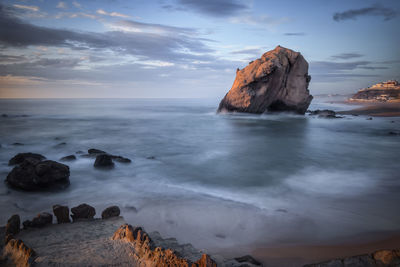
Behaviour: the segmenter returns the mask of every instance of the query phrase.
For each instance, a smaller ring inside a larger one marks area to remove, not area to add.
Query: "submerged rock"
[[[99,168],[113,168],[114,166],[114,164],[112,160],[112,156],[107,154],[101,154],[97,156],[96,157],[96,161],[95,159],[94,167]]]
[[[324,109],[326,110],[321,110],[317,109],[319,110],[310,111],[309,114],[310,115],[318,115],[319,118],[344,118],[340,116],[336,116],[336,112],[332,110]]]
[[[251,256],[250,255],[246,255],[244,256],[235,258],[235,260],[239,262],[240,263],[250,263],[254,265],[261,266],[261,263],[256,260]]]
[[[9,160],[9,163],[7,164],[11,165],[9,166],[19,164],[28,159],[28,160],[30,159],[38,161],[42,161],[42,160],[46,159],[43,155],[34,153],[27,152],[29,153],[20,153],[15,156]]]
[[[120,156],[111,155],[111,156],[113,160],[118,162],[121,163],[131,163],[131,160],[128,158],[127,158]]]
[[[89,149],[88,152],[88,154],[107,154],[106,152],[101,150],[92,148],[93,149]]]
[[[69,223],[70,221],[69,214],[69,210],[68,206],[56,205],[54,205],[53,208],[53,212],[57,219],[58,224],[65,223]]]
[[[118,206],[112,206],[107,208],[102,212],[101,217],[102,215],[102,219],[107,219],[113,217],[118,217],[120,214],[120,210]]]
[[[70,155],[63,157],[59,160],[64,161],[72,161],[76,160],[76,156],[74,155]]]
[[[289,111],[301,114],[304,114],[313,98],[309,93],[308,85],[312,77],[308,75],[308,64],[301,54],[277,45],[275,49],[264,54],[261,58],[251,62],[243,69],[237,71],[235,80],[231,89],[222,100],[219,105],[218,112],[226,111],[230,112],[232,111],[254,113],[260,114],[265,112],[284,111]]]
[[[81,219],[93,219],[94,215],[96,214],[95,209],[95,208],[89,205],[84,203],[85,204],[81,204],[78,206],[71,208],[71,212],[72,214],[71,216],[74,222],[75,221]]]
[[[28,191],[35,191],[53,189],[63,189],[69,185],[69,178],[70,172],[68,166],[51,160],[39,161],[35,158],[27,158],[21,163],[13,169],[7,176],[6,180],[8,184],[14,187]],[[12,161],[13,159],[9,160]]]

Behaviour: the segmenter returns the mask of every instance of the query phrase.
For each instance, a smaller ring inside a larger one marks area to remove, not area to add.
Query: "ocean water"
[[[70,207],[83,203],[93,205],[99,217],[102,209],[110,205],[118,205],[125,219],[132,225],[142,225],[148,231],[158,230],[164,237],[175,237],[182,243],[189,242],[199,248],[224,248],[236,246],[289,244],[325,242],[367,232],[400,231],[400,136],[387,135],[391,131],[400,132],[400,118],[376,118],[369,120],[362,116],[347,116],[342,119],[323,119],[315,117],[285,114],[267,115],[216,114],[217,100],[173,99],[125,99],[99,100],[75,99],[49,100],[0,100],[0,113],[9,115],[0,119],[0,177],[4,180],[12,167],[7,165],[9,158],[20,152],[35,152],[57,161],[62,157],[92,148],[96,148],[132,159],[132,164],[116,164],[115,169],[106,171],[93,168],[94,159],[79,157],[75,162],[67,162],[71,171],[71,185],[62,192],[24,192],[8,188],[5,183],[0,183],[0,224],[4,225],[11,214],[19,213],[24,221],[43,211],[51,211],[52,204],[64,204]],[[352,108],[345,105],[326,102],[322,99],[314,99],[310,109],[329,108],[339,110]]]

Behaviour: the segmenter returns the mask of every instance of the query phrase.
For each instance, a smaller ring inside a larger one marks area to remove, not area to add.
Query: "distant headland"
[[[400,83],[396,80],[389,80],[385,82],[381,82],[366,88],[360,90],[348,100],[351,102],[400,102]]]

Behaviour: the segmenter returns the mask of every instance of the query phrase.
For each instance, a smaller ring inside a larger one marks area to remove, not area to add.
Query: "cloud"
[[[258,16],[254,16],[249,14],[245,14],[245,15],[238,16],[236,17],[232,17],[230,20],[231,23],[240,24],[244,24],[256,26],[274,26],[279,25],[285,23],[289,21],[289,19],[285,17],[281,18],[274,18],[267,15]]]
[[[66,3],[62,1],[60,1],[57,5],[56,7],[60,9],[66,9],[67,7]]]
[[[198,33],[196,29],[190,28],[177,27],[159,24],[145,23],[140,22],[131,20],[124,20],[114,23],[106,25],[114,30],[129,32],[144,32],[160,34],[194,34]]]
[[[284,35],[289,36],[303,36],[307,34],[303,32],[290,32],[288,33],[284,33]]]
[[[310,67],[324,71],[328,70],[329,71],[338,71],[353,70],[359,67],[365,66],[371,63],[370,61],[363,61],[345,62],[341,62],[321,61],[314,61],[310,62]]]
[[[114,12],[107,12],[102,9],[99,9],[95,12],[98,14],[108,16],[117,17],[128,18],[131,16],[123,14],[122,13]]]
[[[171,6],[173,5],[164,5],[163,8],[172,10],[171,9],[191,11],[197,12],[207,16],[218,17],[228,17],[236,15],[249,9],[249,6],[239,1],[235,0],[204,0],[200,1],[196,0],[178,0],[177,5]]]
[[[350,59],[357,58],[365,56],[364,55],[357,53],[342,53],[340,54],[332,55],[331,57],[334,59],[346,59],[344,60]]]
[[[81,8],[81,4],[79,2],[75,1],[73,1],[72,4],[77,8]]]
[[[231,54],[236,54],[253,55],[261,55],[263,52],[264,51],[260,48],[247,48],[249,49],[244,49],[232,51]]]
[[[36,12],[39,11],[39,7],[35,6],[31,6],[23,5],[15,4],[12,6],[19,9],[23,9]]]
[[[361,16],[376,16],[383,17],[385,22],[386,21],[391,20],[397,16],[397,12],[394,9],[382,7],[378,5],[373,6],[359,9],[351,9],[343,12],[339,12],[334,14],[333,17],[334,20],[339,22],[340,21],[352,19],[354,20]]]

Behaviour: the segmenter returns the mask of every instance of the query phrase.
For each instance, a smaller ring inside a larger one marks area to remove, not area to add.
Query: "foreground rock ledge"
[[[277,45],[275,49],[265,53],[261,58],[251,62],[242,70],[238,69],[235,80],[231,89],[222,100],[219,105],[218,112],[243,112],[261,114],[261,113],[278,111],[280,112],[287,111],[301,114],[305,113],[313,98],[309,93],[308,85],[312,77],[308,75],[308,63],[300,53]]]

